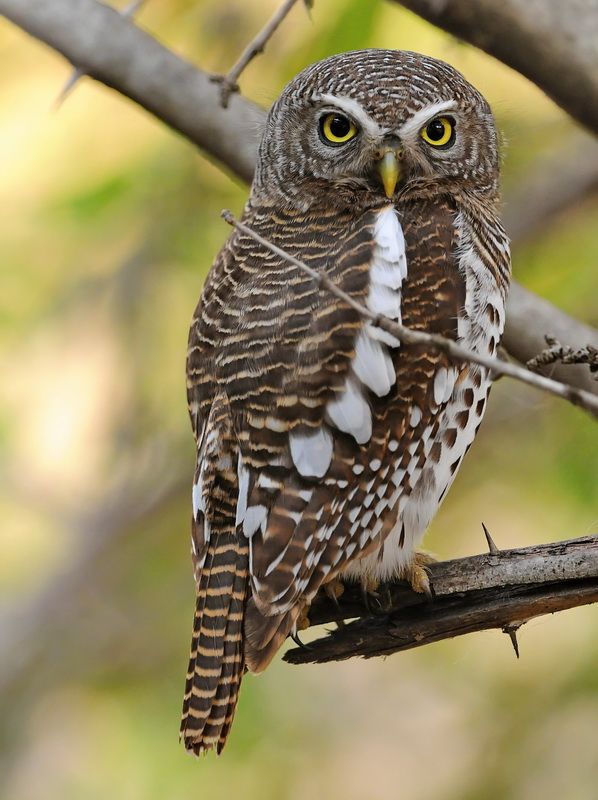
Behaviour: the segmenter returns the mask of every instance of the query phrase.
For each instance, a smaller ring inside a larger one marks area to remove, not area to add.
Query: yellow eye
[[[347,142],[354,138],[357,133],[357,126],[347,117],[338,113],[329,113],[320,120],[320,130],[322,139],[326,144],[339,145]]]
[[[455,128],[453,119],[446,117],[438,117],[429,122],[426,127],[421,130],[420,135],[428,144],[438,148],[446,148],[452,145],[454,141],[454,132]]]

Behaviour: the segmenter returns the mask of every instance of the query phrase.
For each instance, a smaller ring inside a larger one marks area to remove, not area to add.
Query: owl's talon
[[[406,569],[402,577],[407,581],[414,592],[425,595],[428,601],[432,602],[434,598],[433,589],[429,579],[428,566],[436,561],[435,558],[426,553],[416,552],[409,567]]]
[[[290,634],[290,637],[300,649],[304,650],[308,650],[313,649],[309,645],[305,644],[300,638],[297,632]]]
[[[293,629],[289,636],[299,647],[305,650],[312,649],[300,640],[298,633],[299,631],[307,629],[310,625],[310,621],[308,615],[309,606],[304,605],[301,609],[298,615]]]
[[[345,587],[343,583],[340,578],[336,577],[324,585],[324,591],[329,598],[338,606],[338,598],[345,592]]]
[[[308,606],[304,606],[299,613],[295,623],[295,632],[307,629],[311,625],[308,614]]]
[[[384,591],[384,605],[381,601],[380,605],[382,610],[387,614],[391,611],[392,607],[392,595],[389,587],[385,584]]]
[[[388,612],[388,606],[383,605],[380,599],[380,595],[378,591],[380,584],[378,580],[368,577],[361,580],[361,590],[363,603],[368,613],[372,616],[385,616]],[[376,601],[377,607],[372,604],[372,599]]]
[[[342,611],[338,599],[345,592],[345,586],[339,578],[336,578],[323,586],[323,588],[325,593],[335,606],[338,612],[342,614]],[[344,619],[335,620],[338,629],[341,629],[345,627]]]

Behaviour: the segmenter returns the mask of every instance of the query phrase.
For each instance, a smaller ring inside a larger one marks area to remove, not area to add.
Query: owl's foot
[[[392,604],[390,592],[387,587],[384,587],[383,598],[380,590],[381,584],[380,580],[369,577],[362,577],[361,582],[362,599],[367,610],[372,616],[384,616],[390,611]]]
[[[345,592],[345,586],[339,577],[337,577],[325,584],[323,588],[325,593],[335,606],[340,613],[342,613],[338,599]],[[345,627],[344,620],[341,618],[335,621],[338,629]]]
[[[437,562],[435,558],[426,553],[416,552],[409,566],[406,568],[401,577],[410,584],[412,590],[417,593],[425,594],[429,601],[433,601],[433,593],[430,581],[427,567],[432,563]]]
[[[310,627],[310,621],[308,615],[308,606],[304,606],[301,610],[295,622],[293,630],[290,634],[290,637],[301,649],[308,650],[311,649],[299,638],[298,631],[304,630]]]
[[[295,625],[295,630],[298,631],[304,630],[310,627],[310,622],[308,614],[309,607],[306,604],[301,610],[296,620]]]
[[[335,578],[324,585],[324,591],[330,600],[331,599],[338,607],[338,598],[345,592],[345,587],[343,583],[339,577],[335,577]]]

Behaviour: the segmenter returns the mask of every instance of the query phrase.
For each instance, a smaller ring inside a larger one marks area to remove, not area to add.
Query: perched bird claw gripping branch
[[[499,218],[497,135],[492,114],[484,98],[451,66],[410,52],[368,50],[338,55],[307,68],[286,87],[269,113],[249,202],[211,270],[191,326],[188,355],[188,400],[198,450],[193,495],[193,554],[198,597],[181,727],[185,748],[196,753],[224,747],[231,725],[244,672],[264,670],[289,634],[294,636],[319,588],[340,580],[369,586],[393,577],[420,577],[419,588],[426,591],[417,547],[478,431],[491,383],[491,368],[454,356],[414,335],[424,333],[465,349],[481,359],[495,356],[504,325],[504,307],[510,272],[509,245]],[[321,274],[350,299],[349,303],[321,287]],[[392,322],[414,332],[412,339],[392,334]],[[313,271],[309,274],[283,255],[287,253]]]

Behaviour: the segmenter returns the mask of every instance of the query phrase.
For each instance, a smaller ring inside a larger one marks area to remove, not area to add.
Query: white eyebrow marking
[[[360,104],[355,100],[348,97],[338,96],[331,94],[324,94],[316,97],[315,99],[335,106],[345,112],[360,125],[360,126],[370,137],[378,137],[382,135],[383,129],[368,115]]]
[[[397,130],[400,137],[409,136],[415,132],[419,131],[427,121],[442,112],[455,109],[456,103],[454,100],[442,101],[429,105],[417,112]]]

